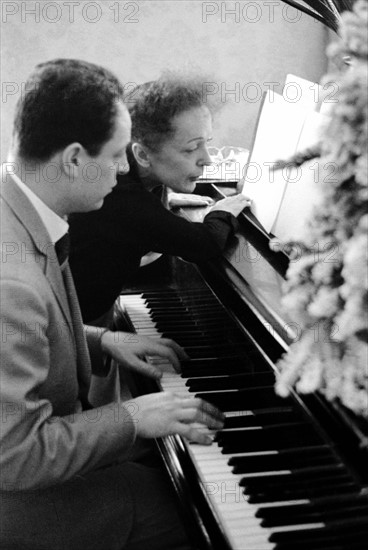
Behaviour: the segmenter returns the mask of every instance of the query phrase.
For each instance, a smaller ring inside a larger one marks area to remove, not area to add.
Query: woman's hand
[[[210,197],[197,195],[195,194],[180,193],[168,192],[168,203],[171,208],[175,207],[188,206],[210,206],[215,202]]]
[[[124,402],[124,406],[130,413],[136,426],[137,435],[144,438],[154,438],[177,434],[197,443],[210,445],[213,438],[208,432],[208,428],[215,430],[223,428],[225,416],[215,406],[199,398],[192,396],[181,396],[172,392],[159,392],[142,396]]]
[[[236,218],[243,209],[251,205],[251,199],[240,194],[225,198],[217,202],[210,210],[210,212],[217,211],[224,211],[232,213]]]
[[[102,335],[101,342],[102,350],[110,355],[122,366],[157,380],[161,379],[163,371],[181,372],[180,361],[189,359],[183,348],[171,339],[161,338],[154,339],[132,333],[107,331]],[[153,359],[148,363],[147,358]]]

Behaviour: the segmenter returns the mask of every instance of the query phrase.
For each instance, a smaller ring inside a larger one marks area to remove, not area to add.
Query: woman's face
[[[175,130],[174,135],[162,144],[158,152],[154,152],[150,150],[147,154],[150,163],[149,174],[152,178],[176,192],[189,193],[194,191],[196,180],[202,175],[204,166],[211,164],[211,160],[207,148],[209,142],[212,138],[212,118],[209,110],[205,105],[185,111],[173,118],[172,125]]]

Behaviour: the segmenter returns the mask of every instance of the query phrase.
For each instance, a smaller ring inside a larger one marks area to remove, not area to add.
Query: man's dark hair
[[[213,110],[214,106],[204,100],[203,81],[196,77],[188,77],[169,73],[156,81],[148,82],[138,86],[127,96],[126,102],[132,121],[132,142],[136,141],[145,145],[156,152],[164,142],[172,136],[175,130],[172,123],[173,118],[190,109],[203,106]]]
[[[110,139],[114,132],[118,100],[123,101],[123,87],[111,72],[95,64],[73,59],[57,59],[37,65],[25,86],[25,91],[17,104],[14,128],[17,138],[19,155],[26,160],[45,161],[72,142],[80,142],[91,156],[96,156],[106,141]]]

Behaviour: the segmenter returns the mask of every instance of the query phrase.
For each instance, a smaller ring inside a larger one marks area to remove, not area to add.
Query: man
[[[117,170],[126,164],[125,148],[130,139],[130,119],[122,100],[122,87],[112,74],[98,66],[81,61],[60,59],[39,65],[25,86],[25,93],[18,103],[15,121],[12,161],[5,166],[2,181],[2,258],[1,291],[2,313],[1,406],[1,453],[0,457],[1,519],[0,547],[4,549],[120,550],[189,548],[174,507],[170,490],[159,470],[126,460],[136,439],[157,437],[177,433],[200,443],[209,444],[212,439],[193,424],[199,422],[213,429],[221,428],[224,416],[216,409],[196,398],[184,399],[169,393],[147,395],[123,403],[110,403],[97,409],[88,404],[88,395],[91,372],[105,374],[102,354],[109,354],[127,366],[157,377],[159,373],[140,358],[145,355],[160,355],[169,359],[177,369],[183,350],[171,341],[159,343],[137,338],[132,345],[125,333],[113,333],[93,327],[83,328],[66,254],[67,214],[99,208],[115,184]]]

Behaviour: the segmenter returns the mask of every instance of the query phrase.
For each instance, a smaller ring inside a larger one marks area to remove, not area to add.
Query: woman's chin
[[[178,193],[188,193],[186,194],[192,193],[195,189],[197,180],[189,179],[191,180],[187,180],[180,182],[176,182],[172,184],[166,184],[173,192]]]
[[[195,190],[196,186],[197,180],[188,180],[181,186],[182,188],[180,192],[185,193],[191,193]]]

